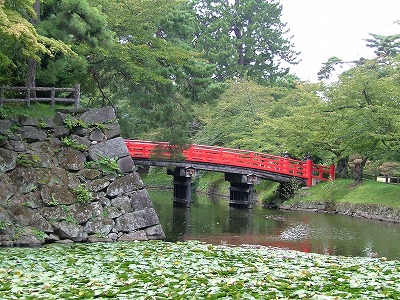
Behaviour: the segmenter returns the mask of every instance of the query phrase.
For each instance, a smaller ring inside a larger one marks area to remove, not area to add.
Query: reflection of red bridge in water
[[[188,149],[181,151],[185,159],[181,162],[175,162],[175,164],[180,164],[189,166],[190,163],[199,163],[209,165],[227,166],[256,171],[266,172],[276,174],[277,182],[281,174],[282,177],[294,177],[304,181],[308,187],[320,181],[326,181],[335,177],[335,170],[333,165],[329,166],[314,164],[310,158],[305,161],[297,160],[286,157],[276,156],[263,153],[244,150],[192,144]],[[163,142],[162,143],[136,140],[124,140],[127,146],[131,156],[134,160],[139,161],[145,160],[152,161],[154,165],[158,165],[162,159],[156,158],[156,153],[168,154],[168,150],[172,147],[169,143]],[[167,164],[172,162],[165,159]]]
[[[295,180],[305,185],[310,186],[318,182],[335,178],[335,166],[324,166],[316,164],[310,159],[304,161],[252,151],[193,144],[180,152],[181,160],[171,160],[171,154],[178,148],[166,142],[155,142],[136,140],[124,140],[132,158],[137,165],[174,167],[174,171],[170,170],[167,173],[174,176],[174,200],[175,204],[190,206],[191,198],[191,178],[196,175],[197,170],[205,170],[225,173],[225,180],[230,181],[230,205],[252,207],[254,195],[254,184],[259,183],[259,178],[283,183]]]

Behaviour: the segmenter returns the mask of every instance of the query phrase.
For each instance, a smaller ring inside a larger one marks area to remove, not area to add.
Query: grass
[[[211,193],[221,195],[228,195],[228,193],[229,183],[224,180],[224,174],[219,172],[200,172],[198,176],[194,179],[194,186],[195,190],[206,193]]]
[[[31,117],[39,119],[47,118],[53,118],[55,115],[56,109],[63,108],[67,107],[63,105],[56,105],[52,107],[47,103],[32,103],[29,108],[23,103],[8,103],[1,107],[0,108],[0,119],[6,119],[14,117]]]
[[[140,172],[140,168],[139,170],[141,179],[142,179],[146,186],[150,187],[154,187],[173,188],[173,177],[167,174],[167,170],[166,168],[156,167],[150,167],[148,172],[147,173],[143,172]]]
[[[370,204],[379,204],[392,207],[400,207],[400,185],[387,184],[373,181],[368,181],[364,180],[359,186],[353,186],[353,180],[345,179],[339,179],[334,181],[322,183],[312,187],[310,190],[300,191],[297,197],[289,201],[327,201]]]

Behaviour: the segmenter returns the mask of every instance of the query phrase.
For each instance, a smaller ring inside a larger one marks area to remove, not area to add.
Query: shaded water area
[[[178,207],[173,207],[172,191],[158,191],[150,190],[149,192],[155,208],[165,232],[167,241],[177,241],[198,240],[218,245],[222,244],[233,245],[249,244],[283,248],[308,252],[333,255],[354,256],[377,256],[400,260],[400,224],[351,217],[339,215],[308,212],[299,212],[272,210],[256,205],[251,209],[240,209],[230,208],[226,199],[222,197],[211,197],[204,195],[192,195],[193,201],[190,208]]]

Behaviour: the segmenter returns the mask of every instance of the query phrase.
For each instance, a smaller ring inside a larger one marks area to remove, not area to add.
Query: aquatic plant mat
[[[358,258],[329,256],[278,249],[250,247],[231,247],[215,246],[198,242],[172,243],[153,241],[147,242],[52,245],[39,248],[0,248],[0,299],[197,299],[396,299],[400,299],[400,261],[387,261],[383,258]]]

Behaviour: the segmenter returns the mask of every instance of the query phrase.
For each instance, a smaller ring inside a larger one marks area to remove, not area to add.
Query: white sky
[[[302,79],[313,82],[317,82],[317,73],[321,68],[323,63],[333,56],[348,61],[357,59],[361,57],[370,58],[374,56],[372,49],[367,47],[365,39],[370,38],[369,33],[388,35],[400,33],[400,26],[392,23],[396,20],[400,20],[400,0],[280,0],[283,6],[282,21],[287,22],[287,26],[290,30],[290,35],[294,36],[292,40],[296,46],[296,50],[301,52],[299,58],[303,60],[297,65],[291,67],[291,73],[294,73]]]

